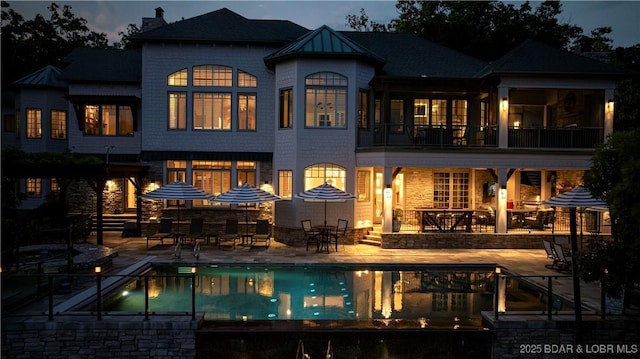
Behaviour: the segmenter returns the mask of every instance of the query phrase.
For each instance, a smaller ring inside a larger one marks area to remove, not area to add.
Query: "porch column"
[[[497,198],[496,221],[496,233],[507,233],[507,222],[508,218],[507,211],[507,192],[508,168],[497,168],[498,180]]]
[[[392,225],[393,209],[392,169],[393,168],[385,166],[383,169],[383,186],[382,227],[382,233],[390,233],[393,229]]]
[[[497,128],[498,136],[498,148],[502,149],[506,149],[508,146],[508,124],[509,102],[509,88],[505,87],[498,87],[498,130]]]

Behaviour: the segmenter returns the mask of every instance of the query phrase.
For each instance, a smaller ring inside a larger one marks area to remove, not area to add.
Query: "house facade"
[[[155,26],[132,37],[135,47],[127,50],[80,49],[70,54],[65,69],[49,69],[63,85],[36,90],[24,79],[14,83],[20,89],[14,112],[17,130],[4,134],[26,151],[69,151],[100,156],[107,163],[145,163],[151,170],[139,188],[144,191],[179,179],[216,195],[245,183],[266,189],[284,198],[272,205],[252,208],[252,216],[270,218],[281,234],[299,227],[303,218],[319,224],[325,215],[322,205],[295,198],[295,194],[327,182],[356,196],[355,201],[328,204],[327,221],[334,223],[339,218],[348,219],[350,229],[358,230],[380,225],[383,232],[392,232],[392,218],[403,212],[405,222],[417,222],[418,230],[424,230],[420,211],[444,210],[469,212],[474,224],[486,210],[496,233],[507,233],[513,217],[509,210],[526,206],[539,207],[542,200],[580,184],[596,147],[613,131],[615,81],[626,75],[622,69],[530,40],[490,64],[411,35],[396,33],[341,32],[324,26],[311,31],[289,21],[247,19],[225,8],[168,25],[163,21],[161,8],[156,10]],[[116,177],[105,188],[105,212],[134,212],[139,205],[134,181]],[[159,211],[169,211],[180,206],[212,218],[246,209],[196,201],[185,203],[168,201]],[[54,109],[64,112],[66,137],[31,137],[36,132],[47,133],[60,116]],[[40,109],[40,120],[34,120],[33,109]],[[143,220],[157,213],[147,208]],[[27,193],[34,178],[23,182]],[[33,193],[31,205],[40,197]],[[49,189],[40,190],[41,200]]]

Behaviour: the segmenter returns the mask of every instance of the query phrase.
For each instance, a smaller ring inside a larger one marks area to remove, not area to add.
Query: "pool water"
[[[492,310],[494,274],[493,267],[478,268],[426,266],[416,267],[367,267],[314,265],[310,266],[221,266],[197,267],[195,279],[195,300],[196,312],[205,314],[207,320],[251,321],[258,320],[311,320],[352,321],[373,320],[388,326],[409,320],[423,327],[481,327],[481,311]],[[108,312],[144,312],[145,290],[149,291],[149,312],[154,313],[191,312],[192,278],[188,268],[155,266],[150,271],[130,282],[118,290],[105,297],[103,309]],[[144,276],[148,276],[148,288],[145,288]]]

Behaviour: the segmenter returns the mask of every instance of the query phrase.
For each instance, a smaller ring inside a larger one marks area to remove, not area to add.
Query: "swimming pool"
[[[407,320],[424,327],[444,327],[448,328],[481,327],[480,311],[492,309],[493,297],[494,267],[436,266],[333,266],[315,264],[311,266],[292,265],[288,266],[200,266],[196,268],[195,283],[195,300],[196,312],[205,314],[205,320],[244,321],[267,320],[376,321],[385,325],[396,325]],[[103,307],[105,312],[145,312],[145,291],[148,291],[148,304],[150,313],[169,312],[191,312],[192,281],[190,268],[154,265],[150,270],[105,297]]]

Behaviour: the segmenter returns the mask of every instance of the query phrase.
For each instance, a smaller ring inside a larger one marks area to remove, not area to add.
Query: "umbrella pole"
[[[324,208],[324,225],[326,228],[327,222],[327,202],[325,199]]]

